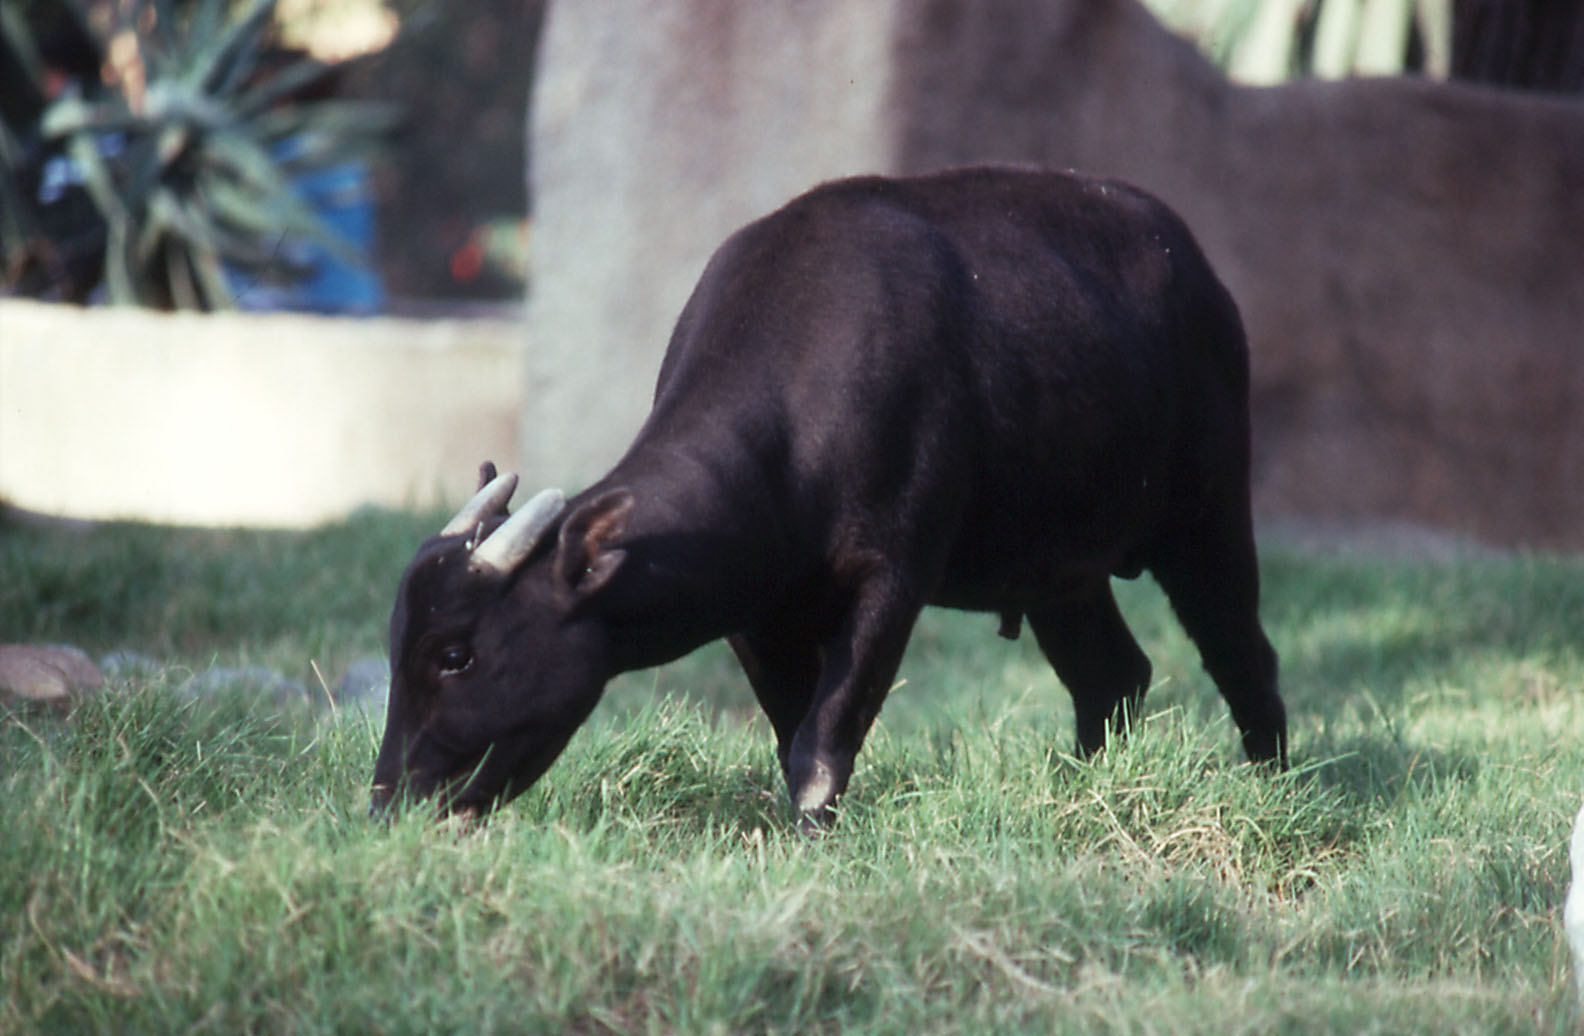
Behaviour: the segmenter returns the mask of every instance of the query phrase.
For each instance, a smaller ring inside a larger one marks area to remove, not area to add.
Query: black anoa
[[[1238,311],[1181,220],[1159,201],[1123,183],[1031,170],[977,167],[909,178],[860,177],[822,185],[733,234],[716,252],[680,316],[663,360],[651,413],[623,458],[597,483],[568,500],[552,489],[507,517],[515,480],[486,465],[479,495],[418,553],[400,584],[390,626],[391,689],[387,726],[373,776],[377,808],[401,788],[453,810],[485,810],[524,790],[552,763],[616,673],[664,663],[716,638],[728,638],[773,729],[793,804],[809,825],[827,820],[892,682],[915,620],[926,604],[999,613],[1002,635],[1016,636],[1025,620],[1075,703],[1078,750],[1090,754],[1141,705],[1152,671],[1115,605],[1109,580],[1149,571],[1163,588],[1234,717],[1251,760],[1285,760],[1285,711],[1276,686],[1277,660],[1258,619],[1259,584],[1249,505],[1248,354]]]

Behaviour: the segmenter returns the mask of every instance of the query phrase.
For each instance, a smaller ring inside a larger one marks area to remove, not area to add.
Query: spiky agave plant
[[[1453,16],[1452,0],[1145,0],[1147,6],[1168,24],[1198,42],[1216,64],[1240,81],[1267,84],[1298,77],[1338,78],[1351,75],[1394,75],[1404,73],[1416,59],[1425,74],[1444,79],[1450,72]]]
[[[227,0],[133,0],[104,46],[106,72],[102,89],[72,92],[53,100],[39,119],[39,140],[67,156],[105,227],[104,281],[112,302],[166,308],[229,309],[234,296],[229,274],[279,281],[301,275],[286,259],[292,239],[312,241],[343,261],[361,262],[356,250],[326,226],[293,189],[293,177],[369,154],[395,120],[389,106],[358,102],[293,100],[340,67],[302,58],[264,76],[261,64],[276,0],[251,0],[241,17],[231,20]]]

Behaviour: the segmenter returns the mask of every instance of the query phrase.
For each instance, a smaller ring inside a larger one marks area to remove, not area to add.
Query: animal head
[[[391,681],[385,732],[374,770],[371,808],[379,812],[397,796],[437,799],[441,812],[484,812],[522,792],[548,768],[595,705],[610,674],[604,626],[592,607],[622,567],[624,552],[612,546],[633,506],[631,494],[617,490],[570,510],[560,490],[545,490],[510,515],[506,507],[518,481],[515,475],[497,476],[493,464],[484,464],[476,497],[420,548],[402,578],[391,616],[389,642]]]

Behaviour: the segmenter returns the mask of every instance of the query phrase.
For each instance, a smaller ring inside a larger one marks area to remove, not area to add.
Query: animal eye
[[[473,661],[473,657],[469,647],[458,644],[448,646],[441,650],[438,657],[439,668],[441,675],[453,675],[464,671],[470,667]]]

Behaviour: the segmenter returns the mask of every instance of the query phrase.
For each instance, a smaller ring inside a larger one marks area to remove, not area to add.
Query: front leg
[[[728,638],[762,709],[769,720],[777,740],[777,755],[784,776],[789,774],[789,758],[794,738],[813,701],[820,677],[820,651],[813,635],[801,630],[788,630],[780,623],[768,629],[748,631]]]
[[[829,825],[834,805],[851,777],[856,756],[893,682],[921,604],[919,597],[895,581],[873,577],[854,592],[850,609],[837,634],[825,645],[819,681],[811,703],[794,736],[785,763],[789,790],[803,829],[809,833]]]

